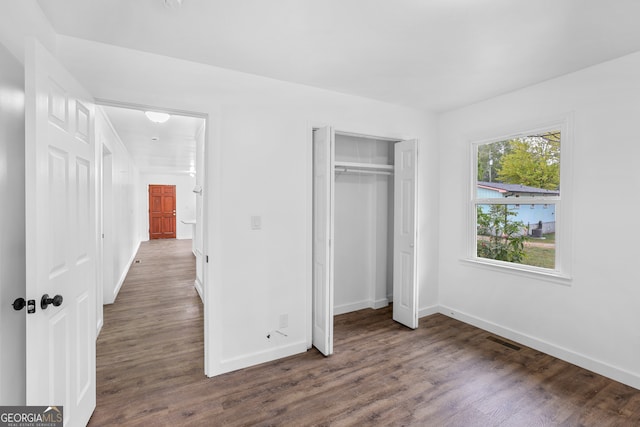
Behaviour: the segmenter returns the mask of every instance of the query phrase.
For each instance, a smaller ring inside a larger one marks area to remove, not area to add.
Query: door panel
[[[95,407],[96,395],[95,385],[96,291],[97,282],[96,259],[97,236],[95,202],[94,104],[90,96],[60,64],[34,39],[27,46],[25,61],[26,119],[26,268],[26,298],[35,301],[35,313],[27,314],[27,354],[26,399],[28,405],[64,406],[64,421],[67,426],[86,425]],[[40,302],[43,294],[63,296],[63,302],[58,306],[51,304],[41,309]]]
[[[176,189],[175,185],[149,185],[149,239],[176,238]]]
[[[333,252],[332,248],[333,234],[333,172],[334,168],[333,155],[334,136],[331,128],[322,128],[314,131],[313,144],[313,272],[312,343],[321,353],[327,356],[333,353]]]
[[[393,312],[393,319],[412,329],[418,328],[418,300],[416,267],[417,263],[417,252],[415,246],[417,229],[416,225],[417,171],[416,163],[417,159],[417,140],[401,141],[395,144],[394,217],[394,267],[393,290],[394,297]]]

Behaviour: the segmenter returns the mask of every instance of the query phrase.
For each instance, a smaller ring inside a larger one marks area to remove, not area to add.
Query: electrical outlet
[[[288,326],[288,314],[281,314],[279,317],[279,329],[287,328]]]

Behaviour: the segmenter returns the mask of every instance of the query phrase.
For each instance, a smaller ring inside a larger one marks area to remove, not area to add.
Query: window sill
[[[499,261],[468,258],[463,258],[460,261],[469,265],[508,274],[512,274],[533,279],[542,280],[566,286],[571,286],[572,282],[572,277],[568,275],[553,271],[531,268],[522,267],[518,265]]]

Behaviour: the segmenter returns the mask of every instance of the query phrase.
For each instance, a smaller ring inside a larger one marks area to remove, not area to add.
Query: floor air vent
[[[521,347],[493,336],[488,336],[487,339],[494,342],[502,345],[509,348],[517,351],[521,350]]]

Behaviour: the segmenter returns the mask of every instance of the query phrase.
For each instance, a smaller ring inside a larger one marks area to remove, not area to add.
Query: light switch
[[[251,229],[254,230],[260,230],[261,228],[261,216],[251,216]]]

